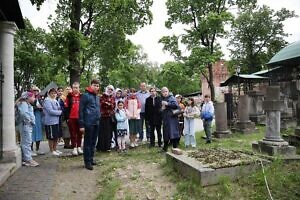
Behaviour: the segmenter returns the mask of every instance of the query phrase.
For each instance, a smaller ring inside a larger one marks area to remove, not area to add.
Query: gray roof
[[[44,96],[48,91],[49,90],[52,88],[56,88],[57,90],[58,87],[56,83],[52,81],[52,82],[49,83],[40,93],[40,95]]]
[[[259,82],[264,81],[270,79],[267,77],[261,76],[253,74],[240,74],[239,76],[235,74],[234,74],[225,81],[220,83],[221,88],[222,87],[224,86],[237,84],[239,81],[240,83],[247,82]]]

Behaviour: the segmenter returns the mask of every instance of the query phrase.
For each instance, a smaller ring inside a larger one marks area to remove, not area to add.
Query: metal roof
[[[272,57],[270,61],[267,64],[267,65],[272,66],[296,66],[300,65],[300,41],[298,41],[293,43],[292,43],[282,49]]]
[[[234,74],[225,81],[220,83],[220,85],[221,87],[229,85],[231,85],[235,84],[239,82],[241,83],[246,82],[258,82],[265,81],[269,79],[268,77],[261,76],[253,74],[240,74],[239,76],[235,74]]]
[[[263,70],[253,73],[253,75],[264,75],[275,70],[283,68],[281,67],[283,66],[279,66],[274,68]]]

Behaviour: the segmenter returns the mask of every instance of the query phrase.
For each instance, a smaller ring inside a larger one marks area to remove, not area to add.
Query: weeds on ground
[[[237,181],[233,182],[228,178],[222,177],[219,184],[214,186],[203,187],[196,181],[183,177],[172,169],[174,168],[166,163],[161,165],[172,181],[177,183],[177,191],[174,195],[174,199],[218,199],[222,200],[231,199],[247,199],[254,200],[269,199],[268,193],[265,182],[264,176],[261,169],[250,175],[242,177]],[[293,162],[286,164],[279,160],[275,160],[271,165],[265,167],[265,172],[271,193],[274,199],[293,200],[299,199],[300,193],[300,162]],[[245,151],[252,151],[251,143],[263,139],[265,131],[265,127],[259,126],[254,134],[235,134],[231,137],[218,140],[214,140],[211,144],[205,144],[205,140],[202,138],[205,134],[205,132],[196,132],[197,148],[220,148]],[[181,148],[183,148],[183,142],[181,142]]]

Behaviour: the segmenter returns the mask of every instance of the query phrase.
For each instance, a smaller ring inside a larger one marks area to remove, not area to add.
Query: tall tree
[[[52,44],[54,45],[53,49],[58,57],[63,57],[68,58],[67,62],[67,66],[60,66],[70,73],[70,82],[78,81],[82,73],[88,68],[95,65],[104,82],[107,82],[107,72],[120,64],[119,60],[129,49],[131,45],[130,41],[126,39],[126,35],[133,35],[138,29],[146,24],[151,22],[152,16],[150,9],[153,0],[105,0],[101,1],[95,0],[59,0],[56,12],[56,18],[53,18],[50,27],[53,37]],[[38,5],[44,0],[31,0]]]
[[[231,38],[229,45],[231,48],[231,53],[234,65],[240,65],[243,73],[252,73],[261,70],[263,65],[277,52],[288,43],[283,38],[289,35],[284,30],[283,22],[288,19],[296,16],[294,11],[290,11],[284,8],[276,12],[268,7],[264,5],[261,7],[254,5],[250,6],[245,6],[241,8],[237,18],[236,18],[232,27]]]
[[[167,6],[169,18],[166,22],[166,27],[171,29],[172,25],[182,23],[185,28],[185,33],[179,36],[174,35],[161,38],[160,42],[164,44],[164,50],[167,50],[179,60],[190,63],[189,64],[191,71],[196,71],[202,74],[207,80],[210,88],[212,100],[214,100],[215,96],[213,81],[213,72],[212,67],[215,62],[219,60],[222,54],[220,51],[220,47],[217,42],[217,39],[226,36],[227,33],[224,28],[225,25],[230,23],[233,17],[229,10],[230,6],[238,4],[244,4],[251,3],[251,0],[204,0],[200,1],[196,0],[168,0],[166,4]],[[179,47],[180,43],[184,44],[191,54],[187,56],[183,55]]]

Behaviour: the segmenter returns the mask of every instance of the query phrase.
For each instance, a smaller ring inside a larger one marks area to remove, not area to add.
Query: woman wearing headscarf
[[[19,119],[17,120],[17,124],[16,124],[19,130],[21,138],[22,160],[22,164],[26,166],[35,167],[39,165],[37,162],[32,159],[31,142],[32,144],[32,131],[33,127],[35,124],[35,118],[33,108],[31,104],[34,102],[35,98],[33,93],[29,92],[23,92],[21,96],[16,102],[15,107],[16,105],[16,111]]]
[[[101,114],[100,121],[100,127],[98,136],[97,149],[99,151],[110,151],[111,147],[112,134],[113,130],[113,122],[115,110],[115,105],[114,92],[114,88],[112,85],[108,85],[105,90],[105,92],[100,98],[100,110]]]
[[[162,100],[163,120],[163,134],[164,142],[163,151],[167,151],[169,143],[170,144],[172,144],[173,148],[177,148],[179,143],[180,136],[179,131],[179,126],[178,117],[175,115],[173,115],[173,110],[179,109],[179,106],[174,96],[170,94],[168,88],[164,86],[161,90],[162,96]]]
[[[43,102],[39,94],[40,93],[40,89],[36,86],[33,86],[31,89],[32,93],[34,94],[35,100],[32,104],[34,110],[35,120],[35,124],[33,127],[32,136],[32,140],[31,149],[33,152],[33,156],[46,154],[44,152],[40,150],[40,141],[44,140],[43,139],[42,124],[42,120],[43,106],[42,108]],[[35,150],[34,152],[33,146],[35,142],[36,146]]]

